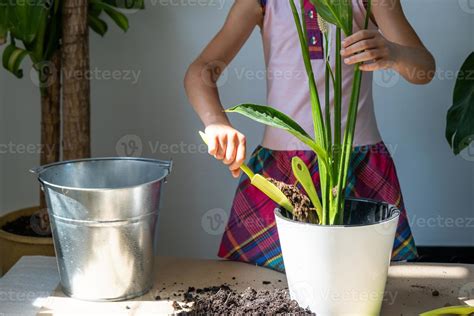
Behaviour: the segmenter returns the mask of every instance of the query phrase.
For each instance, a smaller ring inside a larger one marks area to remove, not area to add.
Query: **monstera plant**
[[[340,52],[342,31],[346,36],[352,35],[353,14],[351,1],[312,0],[318,14],[318,19],[324,38],[325,45],[328,45],[329,37],[335,35],[335,43],[336,47],[334,51],[335,69],[330,68],[328,49],[325,49],[326,55],[326,92],[332,87],[335,97],[333,115],[331,115],[328,93],[324,103],[326,116],[322,115],[321,104],[312,69],[306,36],[305,11],[301,0],[301,18],[293,0],[289,0],[300,41],[302,54],[306,71],[308,77],[312,116],[314,127],[314,136],[312,137],[291,118],[269,106],[250,104],[241,104],[226,111],[239,113],[263,124],[285,130],[296,137],[314,151],[318,158],[320,174],[321,199],[317,194],[306,165],[300,162],[297,157],[293,158],[293,172],[307,193],[318,216],[306,216],[311,222],[326,225],[333,225],[342,224],[344,217],[345,190],[354,137],[362,75],[359,65],[355,65],[352,92],[348,109],[347,125],[343,136],[341,119],[342,97],[342,64]],[[367,29],[369,20],[371,5],[369,0],[365,25]],[[328,23],[336,25],[335,34],[330,34]],[[266,183],[267,191],[275,191],[274,183]],[[292,212],[292,207],[285,207],[288,211]],[[334,137],[331,136],[334,129]]]
[[[447,116],[446,137],[455,155],[457,155],[471,144],[474,139],[474,52],[469,55],[458,73],[453,95],[453,104],[448,112]]]
[[[144,7],[144,0],[130,0],[126,1],[116,0],[33,0],[27,1],[19,0],[0,0],[0,45],[6,45],[3,51],[2,61],[4,68],[18,78],[25,76],[22,69],[23,61],[28,57],[33,66],[30,76],[39,88],[41,97],[41,143],[42,147],[40,161],[42,165],[58,161],[61,157],[61,142],[63,151],[63,159],[84,158],[90,156],[90,93],[89,76],[86,75],[89,70],[89,55],[88,32],[89,28],[102,36],[106,34],[108,28],[103,16],[107,16],[125,32],[128,28],[128,19],[121,9],[140,9]],[[41,193],[40,209],[45,210],[45,199]],[[43,210],[43,215],[47,220],[47,213]],[[44,229],[50,226],[42,224]]]

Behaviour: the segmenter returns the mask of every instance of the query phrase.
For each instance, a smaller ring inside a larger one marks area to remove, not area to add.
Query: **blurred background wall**
[[[202,126],[186,101],[182,81],[187,67],[221,26],[233,1],[227,0],[148,0],[146,11],[129,12],[131,28],[125,35],[113,26],[104,39],[91,34],[92,118],[93,156],[131,155],[174,160],[174,169],[166,187],[160,220],[159,253],[169,255],[207,257],[215,257],[237,181],[231,178],[226,168],[209,157],[197,134]],[[450,105],[455,73],[474,46],[474,0],[405,0],[403,4],[408,18],[437,60],[438,70],[435,80],[428,86],[412,86],[392,72],[377,72],[374,81],[376,110],[382,134],[395,159],[415,238],[419,245],[474,245],[474,148],[458,157],[453,156],[444,138],[445,116]],[[35,179],[27,170],[39,164],[39,92],[30,76],[30,66],[27,66],[24,80],[17,80],[5,71],[0,71],[0,203],[0,214],[38,203],[38,187]],[[265,103],[265,74],[260,32],[258,28],[220,81],[222,101],[228,106],[247,101]],[[262,134],[262,127],[247,120],[233,116],[233,123],[248,136],[250,150],[257,146]]]

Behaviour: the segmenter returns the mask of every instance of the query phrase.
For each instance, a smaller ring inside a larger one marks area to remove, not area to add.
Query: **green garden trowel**
[[[286,196],[273,184],[266,179],[266,178],[259,174],[254,174],[250,168],[246,165],[242,164],[240,168],[249,178],[252,185],[256,187],[265,194],[271,199],[278,204],[290,212],[293,212],[293,206]],[[204,132],[199,131],[200,136],[206,144],[208,144],[207,140],[207,136]]]

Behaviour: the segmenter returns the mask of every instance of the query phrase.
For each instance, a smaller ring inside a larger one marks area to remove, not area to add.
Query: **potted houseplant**
[[[330,37],[335,36],[336,48],[332,57],[325,48],[326,72],[326,91],[332,87],[335,97],[333,116],[329,110],[330,105],[327,97],[324,104],[320,101],[310,60],[305,28],[305,10],[301,0],[301,16],[293,0],[289,0],[298,33],[305,67],[308,78],[314,133],[313,138],[290,117],[269,106],[250,104],[241,104],[226,111],[238,113],[269,126],[282,129],[292,134],[315,152],[318,158],[321,194],[318,195],[307,165],[296,156],[292,161],[292,171],[306,194],[301,193],[295,185],[282,183],[254,175],[243,165],[243,170],[252,179],[251,183],[280,205],[281,209],[275,211],[276,220],[291,297],[303,307],[308,307],[318,315],[378,315],[381,307],[396,229],[400,212],[395,207],[382,202],[359,199],[345,199],[345,192],[354,138],[362,74],[358,64],[354,68],[352,92],[348,109],[346,129],[342,131],[341,115],[342,65],[340,52],[342,32],[347,36],[351,35],[353,22],[352,1],[311,0],[316,9],[327,49]],[[369,0],[364,28],[368,27],[372,4]],[[335,58],[335,70],[329,64],[329,58]],[[321,109],[321,105],[326,107],[324,118]],[[296,200],[292,198],[295,194],[300,195]]]
[[[0,45],[7,44],[3,51],[2,61],[4,68],[19,78],[23,77],[22,62],[26,57],[30,58],[38,78],[36,82],[39,88],[41,97],[41,141],[42,149],[39,164],[43,165],[59,161],[61,157],[61,141],[63,145],[63,159],[85,158],[90,155],[90,120],[89,116],[90,100],[89,81],[88,76],[72,76],[67,74],[84,73],[89,70],[88,39],[88,27],[102,36],[107,32],[107,25],[102,16],[107,15],[125,32],[128,28],[128,19],[118,8],[143,8],[143,0],[135,0],[126,2],[114,0],[97,0],[71,1],[47,0],[17,1],[0,0]],[[44,196],[40,191],[40,206],[27,208],[11,212],[0,218],[0,275],[6,272],[22,255],[54,255],[53,243],[50,234],[49,221]]]

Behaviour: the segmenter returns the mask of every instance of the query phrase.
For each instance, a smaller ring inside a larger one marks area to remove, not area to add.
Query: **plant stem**
[[[341,133],[341,119],[342,97],[342,64],[340,52],[341,48],[341,28],[337,27],[336,29],[335,68],[334,104],[334,145],[336,145],[334,158],[336,166],[339,164],[340,157]]]
[[[324,35],[325,43],[325,52],[326,56],[325,57],[326,61],[325,78],[325,121],[326,135],[327,149],[331,157],[332,147],[332,134],[331,121],[330,98],[330,65],[328,59],[328,52],[329,48],[327,34]]]
[[[303,1],[301,0],[302,20],[301,22],[295,5],[293,0],[289,0],[299,37],[306,72],[308,77],[309,83],[311,102],[312,116],[314,124],[314,133],[317,144],[326,149],[325,137],[325,133],[319,96],[315,81],[306,38],[306,33],[302,30],[306,28],[305,15],[303,5]]]
[[[354,68],[354,76],[351,97],[348,111],[347,120],[343,143],[341,150],[341,159],[338,168],[337,192],[335,204],[334,206],[336,210],[331,219],[332,224],[343,224],[344,212],[345,190],[347,183],[347,179],[352,151],[358,108],[362,75],[360,68],[360,64],[357,64]],[[369,0],[368,3],[365,21],[365,29],[367,29],[371,13],[371,0]],[[336,50],[336,54],[340,55],[340,49]]]
[[[348,172],[352,150],[355,128],[357,117],[358,104],[360,92],[362,74],[359,68],[359,64],[355,66],[352,92],[348,112],[348,116],[346,128],[344,136],[343,145],[341,149],[341,162],[340,160],[337,190],[336,203],[338,210],[336,214],[334,214],[333,221],[336,223],[340,223],[343,217],[344,189],[346,186]]]

